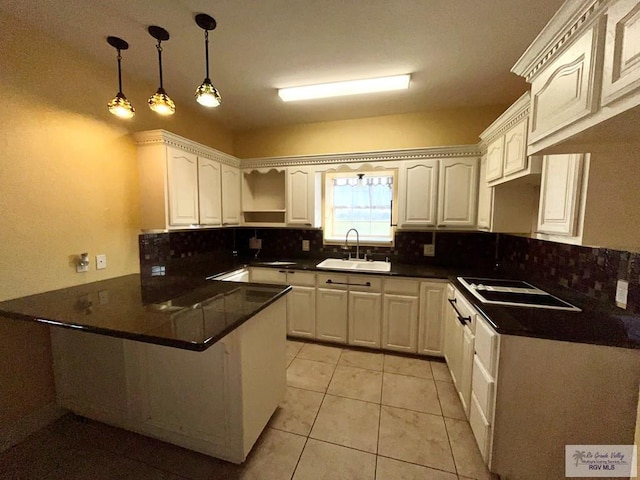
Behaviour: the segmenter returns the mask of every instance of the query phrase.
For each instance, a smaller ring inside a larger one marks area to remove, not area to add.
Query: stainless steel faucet
[[[348,250],[349,249],[348,238],[351,231],[355,231],[356,235],[356,257],[357,261],[360,257],[359,256],[359,233],[356,228],[352,228],[347,231],[345,238],[345,246],[344,248]],[[349,250],[349,259],[351,258],[351,254]]]

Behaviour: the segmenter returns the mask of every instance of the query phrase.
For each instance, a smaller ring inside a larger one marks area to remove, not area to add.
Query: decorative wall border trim
[[[481,155],[478,145],[462,145],[446,147],[433,147],[417,149],[407,149],[352,153],[273,157],[254,158],[241,160],[241,165],[243,169],[251,168],[256,169],[260,168],[279,167],[302,165],[340,164],[370,162],[378,162],[412,160],[469,157],[477,157]]]
[[[566,2],[548,23],[543,30],[511,69],[513,73],[523,77],[530,83],[540,69],[558,54],[569,41],[582,31],[583,26],[598,13],[606,7],[610,0],[591,0],[588,2],[578,1]]]
[[[214,160],[224,164],[236,167],[241,167],[241,162],[238,158],[215,149],[206,146],[165,130],[157,130],[145,131],[132,134],[137,145],[147,145],[162,144],[177,147],[199,156]]]
[[[531,100],[530,92],[528,91],[514,103],[484,131],[480,135],[481,140],[480,145],[483,152],[489,144],[497,138],[505,133],[515,125],[527,118],[530,112]]]

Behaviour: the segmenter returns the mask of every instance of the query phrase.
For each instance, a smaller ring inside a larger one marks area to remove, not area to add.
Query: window
[[[349,229],[354,228],[358,231],[361,245],[392,245],[394,232],[391,226],[395,171],[377,171],[368,173],[327,173],[325,177],[325,206],[324,239],[325,243],[344,243],[346,234]]]

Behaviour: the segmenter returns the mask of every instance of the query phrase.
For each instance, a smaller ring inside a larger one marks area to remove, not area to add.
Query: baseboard
[[[54,403],[49,404],[30,413],[20,419],[11,425],[4,425],[0,426],[0,453],[5,451],[24,440],[30,435],[43,428],[68,412],[68,411],[58,406]]]

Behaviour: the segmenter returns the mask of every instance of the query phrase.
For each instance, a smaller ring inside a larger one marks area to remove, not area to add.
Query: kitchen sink
[[[317,268],[322,268],[336,270],[340,270],[362,272],[389,272],[391,268],[391,263],[387,262],[379,261],[351,260],[344,260],[332,258],[328,258],[316,265]]]

